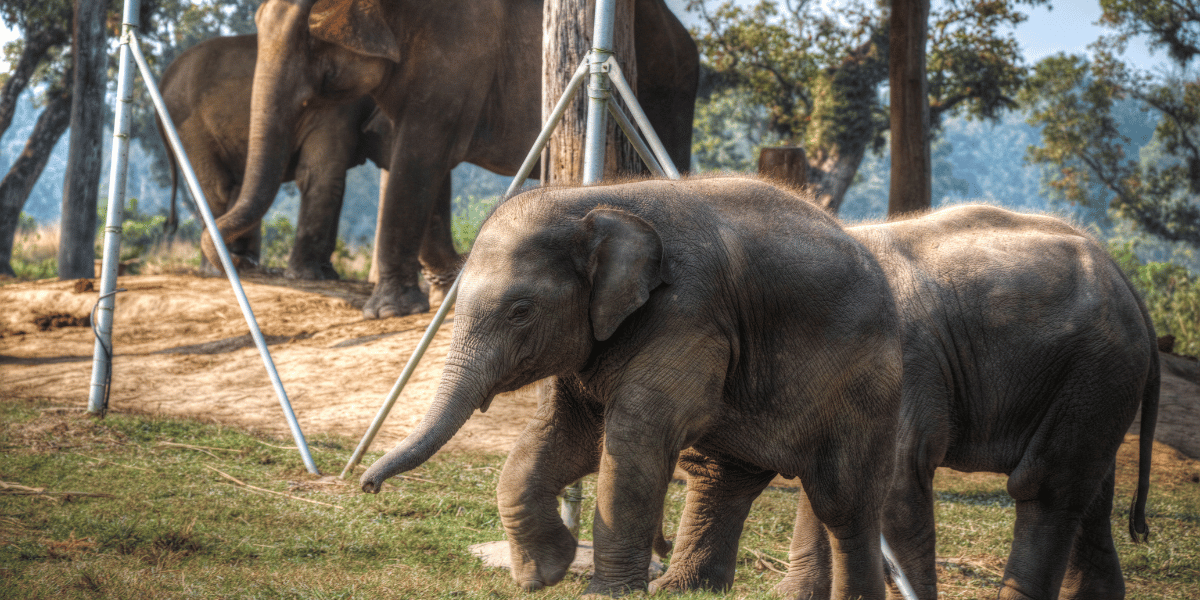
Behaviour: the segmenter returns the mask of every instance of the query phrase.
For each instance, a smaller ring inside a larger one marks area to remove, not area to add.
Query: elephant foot
[[[239,274],[257,273],[261,270],[257,261],[257,257],[232,253],[230,253],[230,259]],[[207,260],[202,260],[200,268],[201,274],[207,277],[226,277],[225,271],[220,262],[214,263]]]
[[[338,280],[341,278],[329,261],[322,263],[306,263],[298,265],[289,265],[285,273],[285,277],[289,279],[306,280]]]
[[[674,563],[667,573],[651,582],[648,587],[648,592],[652,594],[663,593],[681,593],[701,590],[719,592],[727,591],[732,585],[732,578],[721,575],[711,577],[696,573],[686,573],[686,569],[680,569]]]
[[[787,600],[824,600],[831,597],[831,583],[826,579],[820,581],[815,577],[807,577],[795,574],[789,573],[782,581],[773,588],[774,594]]]
[[[518,543],[510,539],[512,563],[511,573],[517,584],[526,592],[536,591],[559,583],[566,575],[575,557],[577,546],[577,542],[564,525],[554,535],[552,540],[540,540],[530,543]]]
[[[364,306],[363,311],[364,317],[368,319],[385,318],[428,312],[430,307],[427,297],[421,291],[417,285],[403,285],[381,281],[376,286],[373,293]]]
[[[425,269],[422,273],[423,280],[428,284],[428,295],[431,308],[435,308],[441,305],[454,283],[458,275],[458,271],[437,274]]]
[[[581,596],[584,599],[597,600],[620,597],[639,592],[644,592],[646,589],[646,585],[643,581],[641,584],[634,583],[624,584],[603,584],[597,583],[594,578],[592,582]]]

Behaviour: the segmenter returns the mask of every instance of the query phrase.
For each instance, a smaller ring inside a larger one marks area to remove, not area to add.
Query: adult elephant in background
[[[1159,363],[1154,329],[1141,300],[1106,251],[1088,236],[1052,217],[1019,214],[988,206],[964,206],[905,221],[848,228],[848,232],[878,257],[894,292],[904,333],[904,385],[895,473],[884,511],[884,533],[918,596],[924,600],[937,599],[933,477],[937,467],[1008,474],[1007,490],[1017,504],[1014,538],[998,597],[1005,600],[1066,598],[1110,600],[1124,598],[1124,584],[1110,529],[1116,452],[1139,407],[1142,411],[1138,485],[1129,516],[1129,530],[1135,542],[1146,536],[1145,507],[1159,387]],[[743,513],[766,484],[746,485],[760,472],[699,449],[688,452],[680,464],[689,474],[688,500],[668,572],[653,587],[674,590],[729,585],[737,549],[735,525],[718,516]],[[793,538],[789,572],[776,589],[786,598],[828,597],[831,578],[827,532],[811,511],[800,511]]]
[[[188,49],[167,67],[160,83],[165,102],[214,217],[222,217],[238,197],[247,161],[250,125],[251,88],[257,54],[256,35],[211,38]],[[289,144],[276,148],[286,162],[280,183],[295,180],[301,196],[295,244],[289,257],[286,276],[301,279],[338,279],[330,260],[335,247],[347,170],[369,159],[378,165],[387,166],[384,150],[390,146],[390,123],[375,111],[374,101],[366,95],[342,104],[311,104],[298,112]],[[229,250],[238,268],[258,264],[261,231],[258,219],[246,232],[229,241]],[[175,217],[175,193],[177,185],[177,166],[172,153],[168,153],[172,174],[172,222]],[[449,245],[448,231],[438,238]]]
[[[250,231],[270,207],[288,162],[276,149],[290,145],[298,118],[307,105],[349,102],[368,93],[394,125],[391,147],[385,151],[389,173],[381,204],[377,250],[379,280],[363,311],[368,318],[424,312],[430,302],[417,285],[421,266],[435,287],[449,287],[460,263],[454,252],[417,253],[428,218],[448,213],[450,170],[467,161],[501,174],[515,174],[541,128],[541,0],[265,0],[257,14],[259,49],[253,88],[247,168],[238,200],[216,223],[224,239],[234,239]],[[636,19],[659,24],[635,31],[639,60],[638,85],[658,131],[680,165],[686,167],[690,150],[691,116],[698,73],[697,51],[686,31],[661,0],[638,0]],[[673,61],[642,60],[643,53],[647,58],[664,54],[679,58]],[[212,260],[215,249],[206,237],[203,250]]]
[[[425,418],[403,442],[371,466],[360,478],[364,491],[378,492],[384,479],[420,465],[449,440],[477,408],[486,410],[495,395],[555,375],[555,385],[508,456],[497,487],[500,515],[511,545],[514,579],[528,591],[560,582],[575,554],[576,542],[557,515],[556,494],[581,476],[599,471],[594,532],[595,572],[587,593],[617,595],[646,588],[647,569],[674,463],[682,448],[693,446],[762,471],[802,477],[809,484],[806,501],[833,534],[834,598],[878,600],[885,594],[879,538],[880,513],[893,450],[901,380],[901,347],[892,299],[877,261],[821,209],[777,188],[748,179],[720,178],[533,190],[507,201],[485,222],[465,267],[453,338],[437,393]],[[741,527],[737,513],[719,516]]]

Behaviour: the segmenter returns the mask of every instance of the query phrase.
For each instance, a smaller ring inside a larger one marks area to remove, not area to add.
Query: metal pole
[[[174,127],[148,64],[134,38],[127,47],[131,49],[167,136],[193,198],[218,251],[221,263],[231,284],[238,303],[250,329],[251,335],[256,345],[287,420],[290,429],[308,471],[314,474],[319,474],[289,401],[264,339],[224,242],[220,235],[210,208],[188,159],[184,148]]]
[[[917,600],[916,594],[910,583],[901,568],[898,560],[884,536],[881,533],[880,540],[882,552],[888,569],[896,586],[905,600]]]
[[[585,133],[582,185],[590,185],[600,182],[603,178],[604,161],[607,138],[606,125],[607,106],[610,94],[606,63],[612,55],[613,33],[615,18],[615,0],[597,0],[592,40],[593,48],[588,57],[591,76],[588,88],[589,101]]]
[[[123,14],[118,83],[111,158],[109,194],[103,245],[104,249],[98,305],[96,309],[96,339],[94,347],[93,368],[89,392],[88,413],[102,417],[107,411],[108,388],[112,366],[112,327],[119,260],[119,252],[127,178],[127,167],[130,143],[133,72],[130,50],[140,9],[140,0],[126,0]]]
[[[680,175],[637,100],[635,95],[623,76],[623,72],[615,59],[609,59],[609,78],[620,95],[625,102],[639,127],[646,137],[647,142],[653,150],[668,178],[673,179],[679,179]]]
[[[638,154],[653,174],[658,177],[666,177],[662,167],[637,131],[636,127],[617,103],[610,99],[607,105],[609,112],[614,118]]]

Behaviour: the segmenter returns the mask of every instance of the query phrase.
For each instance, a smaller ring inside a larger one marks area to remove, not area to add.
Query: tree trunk
[[[0,92],[0,135],[7,131],[13,119],[20,96],[27,87],[30,79],[50,49],[67,41],[65,33],[56,28],[47,28],[30,32],[25,38],[21,55]]]
[[[548,118],[575,70],[591,48],[595,0],[549,0],[544,4],[543,23],[543,63],[542,106],[543,122]],[[583,155],[588,101],[586,80],[564,114],[543,154],[541,182],[545,185],[578,185],[582,179]],[[636,91],[636,58],[633,35],[634,0],[616,0],[616,17],[613,48],[627,82]],[[632,146],[616,135],[618,129],[610,115],[608,121],[608,143],[605,155],[605,178],[619,173],[637,173],[641,171],[641,162]],[[618,144],[612,142],[617,139],[623,140]]]
[[[805,141],[807,158],[809,165],[808,184],[816,202],[832,214],[836,215],[870,145],[887,125],[878,115],[876,89],[887,76],[888,38],[881,32],[875,32],[869,41],[852,50],[838,66],[823,70],[811,83],[816,101]]]
[[[68,126],[72,102],[71,94],[64,90],[52,95],[48,105],[38,119],[21,155],[15,160],[8,173],[0,183],[0,274],[14,275],[10,262],[20,213],[28,197],[46,165],[54,147]]]
[[[891,153],[892,158],[888,212],[890,217],[926,210],[931,206],[931,164],[929,134],[930,126],[926,72],[926,47],[930,0],[893,0],[890,27],[890,60],[889,64]]]
[[[59,279],[94,278],[96,214],[101,166],[107,50],[104,30],[107,3],[93,0],[76,0],[73,37],[74,75],[70,127],[71,131],[67,173],[64,183],[60,246],[58,254]]]

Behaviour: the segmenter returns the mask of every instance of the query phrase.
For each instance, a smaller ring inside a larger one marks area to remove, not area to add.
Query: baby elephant
[[[884,533],[920,599],[936,599],[934,497],[931,483],[936,468],[1004,473],[1017,510],[1013,543],[998,598],[1005,599],[1054,599],[1123,599],[1124,584],[1110,529],[1115,454],[1140,405],[1142,409],[1139,478],[1128,525],[1135,542],[1147,535],[1144,512],[1159,388],[1159,366],[1153,327],[1142,302],[1105,250],[1083,233],[1052,217],[1019,214],[987,206],[963,206],[900,222],[852,227],[847,231],[879,259],[894,293],[904,335],[904,386],[894,478],[885,507]],[[737,543],[730,526],[712,521],[711,516],[741,511],[766,487],[766,475],[699,448],[685,453],[682,466],[690,472],[688,502],[669,571],[654,586],[672,589],[727,586],[733,559],[722,550]],[[828,597],[831,576],[827,527],[802,509],[795,529],[788,574],[776,590],[788,598]],[[805,486],[825,484],[804,478]]]
[[[465,266],[451,346],[437,394],[427,415],[407,439],[368,469],[361,479],[364,491],[377,492],[384,479],[420,465],[454,435],[476,408],[486,410],[495,395],[553,375],[554,387],[508,457],[497,488],[500,514],[511,544],[514,579],[528,591],[561,581],[577,545],[557,514],[556,494],[579,477],[599,471],[594,530],[595,572],[586,593],[614,595],[647,588],[647,570],[668,484],[681,449],[695,447],[732,465],[801,477],[810,484],[803,504],[829,533],[833,598],[883,599],[886,592],[879,540],[881,511],[894,450],[901,382],[901,341],[893,298],[877,259],[821,210],[784,191],[753,180],[726,178],[529,191],[506,202],[485,222]],[[735,524],[733,551],[745,512],[721,516]]]

